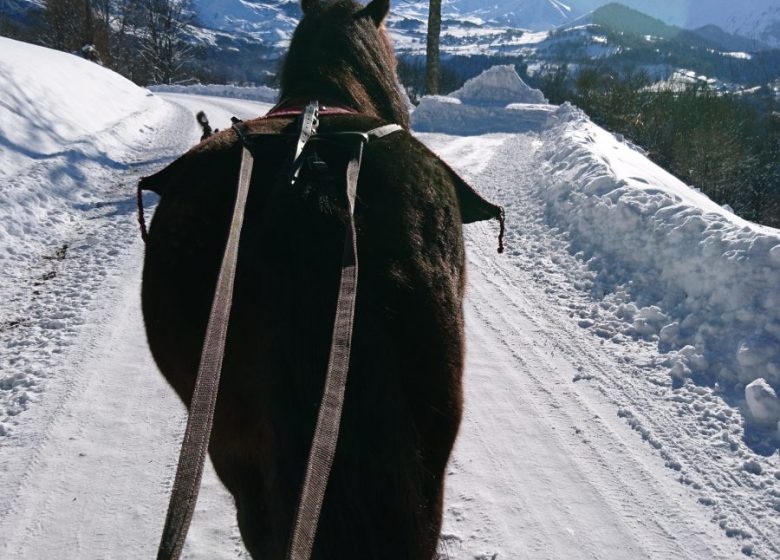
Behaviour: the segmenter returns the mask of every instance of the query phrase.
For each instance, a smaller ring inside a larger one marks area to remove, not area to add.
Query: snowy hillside
[[[443,8],[450,4],[450,9],[462,15],[475,15],[487,21],[493,21],[513,27],[535,31],[548,30],[568,22],[579,14],[571,6],[569,2],[562,2],[558,0],[497,0],[490,2],[486,2],[479,0],[457,0],[448,3],[444,2]]]
[[[211,1],[195,0],[194,8],[200,23],[206,28],[242,38],[247,38],[262,43],[284,47],[287,43],[301,15],[300,4],[297,0],[276,0],[271,2],[226,0]]]
[[[507,253],[496,254],[496,224],[480,223],[465,227],[468,251],[466,401],[464,422],[449,468],[441,548],[452,560],[593,558],[601,560],[777,558],[780,554],[780,400],[780,231],[745,222],[654,165],[637,148],[597,127],[576,107],[550,105],[507,67],[499,66],[447,97],[425,98],[412,117],[420,138],[485,195],[507,210]],[[138,178],[160,168],[198,140],[194,111],[205,109],[213,125],[222,128],[233,114],[245,119],[266,112],[270,103],[182,93],[154,93],[128,84],[105,69],[53,51],[0,39],[0,139],[2,143],[0,329],[0,557],[11,560],[35,558],[135,558],[152,556],[161,527],[184,421],[184,408],[156,370],[145,343],[138,296],[143,248],[136,224],[135,187]],[[203,560],[245,558],[229,496],[208,470],[184,557]],[[155,202],[151,195],[144,200],[149,214]]]
[[[658,2],[654,0],[620,0],[620,4],[633,8],[667,23],[689,29],[693,29],[709,25],[716,25],[727,31],[770,43],[776,46],[780,45],[780,8],[774,0],[748,0],[741,2],[726,0],[681,0],[673,2]],[[535,31],[545,31],[569,23],[578,17],[613,2],[609,0],[498,0],[487,2],[480,0],[453,0],[442,4],[443,19],[465,31],[475,24],[497,24],[505,27]],[[273,43],[273,29],[281,36],[288,36],[300,14],[299,0],[273,0],[269,2],[259,2],[248,0],[221,0],[214,2],[196,0],[195,5],[199,19],[204,26],[211,29],[250,35]],[[398,21],[427,20],[428,3],[420,0],[394,0],[392,8],[391,26]]]

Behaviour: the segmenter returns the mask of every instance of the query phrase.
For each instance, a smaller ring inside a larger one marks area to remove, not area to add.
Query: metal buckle
[[[301,127],[298,139],[289,181],[291,186],[295,184],[300,173],[303,163],[301,155],[310,139],[317,134],[317,129],[319,125],[319,102],[315,100],[309,103],[304,112],[301,118]]]

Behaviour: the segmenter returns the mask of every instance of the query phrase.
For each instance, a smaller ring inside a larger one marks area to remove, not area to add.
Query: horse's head
[[[389,10],[389,0],[374,0],[364,7],[351,0],[302,0],[303,18],[294,33],[282,71],[281,88],[282,99],[302,98],[323,99],[344,104],[366,113],[409,128],[409,114],[399,89],[396,73],[397,61],[387,32],[383,24]]]

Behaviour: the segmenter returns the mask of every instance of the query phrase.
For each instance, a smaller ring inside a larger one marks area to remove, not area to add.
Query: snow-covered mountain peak
[[[200,23],[208,29],[236,35],[271,45],[284,46],[292,33],[301,15],[299,0],[273,0],[264,2],[252,0],[218,0],[214,1],[194,0],[194,7]]]
[[[574,8],[569,4],[555,0],[495,0],[491,2],[485,2],[481,0],[455,0],[451,6],[460,14],[475,14],[485,19],[515,27],[536,31],[547,30],[566,23],[582,13]]]

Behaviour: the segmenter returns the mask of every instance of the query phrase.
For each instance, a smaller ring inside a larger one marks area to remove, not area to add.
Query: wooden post
[[[441,16],[441,0],[430,0],[427,41],[426,83],[426,93],[430,95],[438,94],[440,87],[440,48]]]

